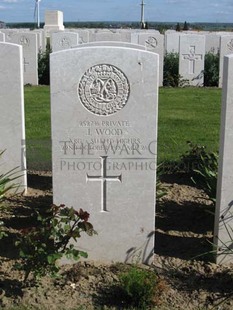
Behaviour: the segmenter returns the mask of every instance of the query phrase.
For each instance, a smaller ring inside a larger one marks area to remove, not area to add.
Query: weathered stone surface
[[[228,55],[233,53],[233,35],[222,35],[220,38],[220,56],[219,73],[219,87],[222,87],[223,81],[223,64],[224,56]]]
[[[91,214],[90,220],[99,235],[93,237],[82,236],[78,243],[78,247],[88,252],[90,259],[113,261],[142,261],[149,264],[154,252],[155,178],[158,86],[158,55],[142,50],[109,46],[97,47],[78,48],[55,53],[51,55],[51,96],[52,118],[53,166],[53,183],[54,203],[58,204],[63,203],[69,206],[73,206],[77,209],[82,208]]]
[[[52,33],[51,40],[52,51],[54,52],[63,50],[71,48],[78,45],[79,43],[79,38],[78,33],[70,32],[55,32],[57,33]]]
[[[204,80],[204,67],[205,45],[205,35],[196,35],[192,34],[190,35],[184,35],[180,36],[179,72],[182,78],[188,81],[189,85],[196,86],[203,86]]]
[[[0,33],[0,42],[5,42],[5,34],[1,32]]]
[[[233,54],[224,57],[223,84],[222,104],[221,127],[220,145],[219,164],[218,179],[216,208],[215,215],[215,243],[219,248],[217,259],[218,263],[233,263],[232,251],[233,244],[232,241],[233,213],[233,157],[232,158],[233,146],[232,142],[233,140],[233,87],[232,89],[233,81]]]
[[[27,84],[38,85],[38,41],[37,34],[32,32],[16,32],[12,34],[11,38],[11,42],[16,44],[20,44],[23,48],[23,59],[24,79],[24,84]]]
[[[45,24],[44,26],[45,36],[48,37],[50,36],[50,33],[58,31],[64,30],[63,19],[63,12],[61,11],[53,10],[49,11],[51,10],[47,11],[45,11]]]
[[[0,152],[6,150],[0,158],[1,174],[6,173],[13,169],[17,168],[15,171],[15,176],[19,176],[14,183],[19,185],[17,191],[22,192],[26,190],[27,186],[26,171],[25,142],[25,131],[24,108],[23,76],[22,53],[22,48],[21,46],[8,43],[4,43],[0,42],[0,59],[5,60],[0,62],[0,103],[1,107],[0,120]]]

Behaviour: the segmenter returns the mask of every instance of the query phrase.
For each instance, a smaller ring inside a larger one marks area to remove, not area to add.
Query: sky
[[[228,22],[233,23],[233,0],[145,0],[145,21],[172,22],[221,22],[226,23]],[[140,6],[141,0],[41,0],[40,5],[40,11],[41,21],[44,21],[45,10],[59,10],[64,12],[64,22],[73,21],[140,21]],[[34,16],[35,0],[0,0],[0,20],[6,22],[34,22]]]

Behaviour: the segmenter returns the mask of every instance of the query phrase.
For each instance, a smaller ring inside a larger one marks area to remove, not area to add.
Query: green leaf
[[[79,251],[79,254],[81,257],[88,258],[88,254],[87,253],[83,251]]]

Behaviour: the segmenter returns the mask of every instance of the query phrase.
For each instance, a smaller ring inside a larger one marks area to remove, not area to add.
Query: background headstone
[[[74,32],[78,33],[79,37],[79,44],[88,43],[89,41],[89,32],[88,30],[78,29],[74,29]]]
[[[22,61],[23,55],[21,46],[8,43],[4,43],[0,42],[0,59],[5,60],[0,62],[0,102],[1,106],[0,121],[0,151],[6,150],[0,158],[1,173],[5,173],[17,167],[17,175],[21,176],[14,182],[20,185],[18,192],[26,190],[27,186],[26,171],[25,142],[25,131],[24,108],[23,74],[23,66]]]
[[[93,42],[81,44],[78,46],[76,47],[81,47],[79,48],[85,47],[104,46],[109,46],[122,47],[133,48],[142,50],[146,50],[146,47],[141,45],[129,43],[127,42],[109,41],[96,41],[98,42]]]
[[[23,32],[29,32],[30,30],[31,29],[24,28],[22,29],[1,29],[1,32],[5,33],[5,41],[10,43],[14,43],[12,41],[12,39],[14,35],[15,34]]]
[[[233,35],[224,35],[220,37],[220,55],[219,72],[219,87],[222,87],[223,73],[223,62],[224,56],[228,55],[233,53]]]
[[[5,42],[5,33],[0,32],[0,42]]]
[[[224,57],[223,86],[222,101],[221,124],[220,149],[219,160],[217,195],[215,218],[215,243],[219,248],[217,259],[218,263],[228,263],[233,262],[232,254],[227,255],[227,251],[229,253],[230,248],[232,252],[233,244],[232,236],[233,220],[233,155],[232,157],[233,149],[233,86],[233,54]],[[227,250],[226,246],[230,247]]]
[[[44,35],[44,30],[42,29],[36,29],[32,31],[32,33],[36,33],[37,37],[37,43],[38,51],[42,52],[46,50],[46,46],[45,43],[46,43]]]
[[[205,49],[206,53],[218,54],[220,50],[220,35],[219,35],[216,33],[210,33],[206,35],[206,47]]]
[[[38,85],[38,41],[37,34],[32,32],[20,32],[18,33],[14,33],[11,40],[12,44],[13,43],[22,45],[23,49],[23,60],[24,80],[24,85],[27,84]]]
[[[5,32],[5,41],[11,43],[12,43],[12,38],[15,33],[19,33],[21,31],[14,29],[3,29],[1,30],[4,34]]]
[[[99,29],[92,32],[90,32],[90,42],[103,41],[116,41],[127,42],[131,42],[131,33],[129,32],[112,31],[111,30],[103,29]]]
[[[179,32],[173,32],[169,33],[166,33],[165,36],[165,49],[167,53],[179,53],[179,39],[180,35],[183,35]]]
[[[194,86],[203,86],[204,80],[204,68],[205,46],[205,35],[198,35],[192,34],[190,35],[184,35],[180,36],[179,67],[179,73],[182,79],[185,79],[189,81],[189,85]]]
[[[150,32],[152,33],[139,33],[138,36],[138,44],[145,46],[148,51],[156,53],[159,55],[159,86],[162,86],[163,84],[163,73],[164,53],[164,35],[162,35],[158,33],[154,32],[156,33]]]
[[[105,46],[105,47],[85,47],[68,50],[51,54],[51,101],[52,123],[53,163],[53,182],[54,204],[64,203],[77,209],[82,208],[88,211],[91,215],[90,220],[99,235],[92,237],[82,235],[77,246],[89,254],[89,259],[111,261],[131,261],[136,260],[149,263],[153,256],[154,251],[155,181],[155,170],[157,135],[158,67],[158,54],[136,49]]]
[[[96,31],[90,34],[90,42],[101,41],[121,41],[121,35],[118,33],[114,33],[108,30],[96,30]]]
[[[78,45],[79,43],[79,37],[78,33],[70,32],[55,32],[57,33],[52,33],[51,39],[51,43],[52,51],[54,52],[63,50],[71,48]]]

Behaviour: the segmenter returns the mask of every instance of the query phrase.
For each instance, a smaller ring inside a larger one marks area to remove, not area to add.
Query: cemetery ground
[[[187,151],[187,141],[191,141],[192,143],[206,146],[209,151],[217,151],[219,143],[220,115],[221,105],[221,90],[217,88],[202,88],[188,87],[186,88],[160,88],[159,98],[158,135],[158,163],[165,162],[171,160],[176,160]],[[50,107],[49,86],[41,86],[35,87],[27,86],[25,90],[26,138],[27,136],[27,155],[28,165],[30,169],[41,170],[51,170],[51,140]]]
[[[62,267],[63,278],[53,279],[48,276],[42,278],[38,285],[28,281],[27,285],[22,283],[23,274],[12,267],[19,257],[14,245],[15,240],[20,228],[24,228],[31,223],[32,209],[46,207],[52,203],[52,182],[50,158],[51,154],[50,143],[50,124],[49,87],[25,87],[26,111],[26,126],[27,132],[29,160],[28,182],[29,188],[27,197],[21,195],[11,197],[3,204],[9,207],[1,209],[0,217],[5,221],[9,234],[7,241],[2,239],[0,243],[0,253],[1,257],[0,270],[0,307],[13,310],[34,309],[121,309],[129,307],[119,294],[117,287],[119,280],[119,275],[128,271],[131,266],[124,264],[117,264],[111,265],[104,263],[82,262]],[[153,300],[153,309],[185,309],[189,310],[200,309],[222,309],[229,310],[233,308],[233,274],[232,265],[227,267],[214,264],[212,260],[212,254],[201,255],[211,250],[211,244],[213,235],[214,207],[205,192],[196,184],[191,181],[189,175],[180,171],[173,173],[166,170],[166,174],[160,176],[162,190],[167,194],[156,201],[156,253],[154,263],[149,267],[137,266],[152,271],[156,276]],[[206,145],[209,151],[217,151],[219,135],[221,91],[217,89],[194,88],[174,89],[161,88],[159,100],[159,129],[158,152],[159,162],[172,162],[175,166],[181,155],[186,153],[188,149],[186,141],[192,141],[193,144]],[[44,161],[44,169],[38,169]]]

